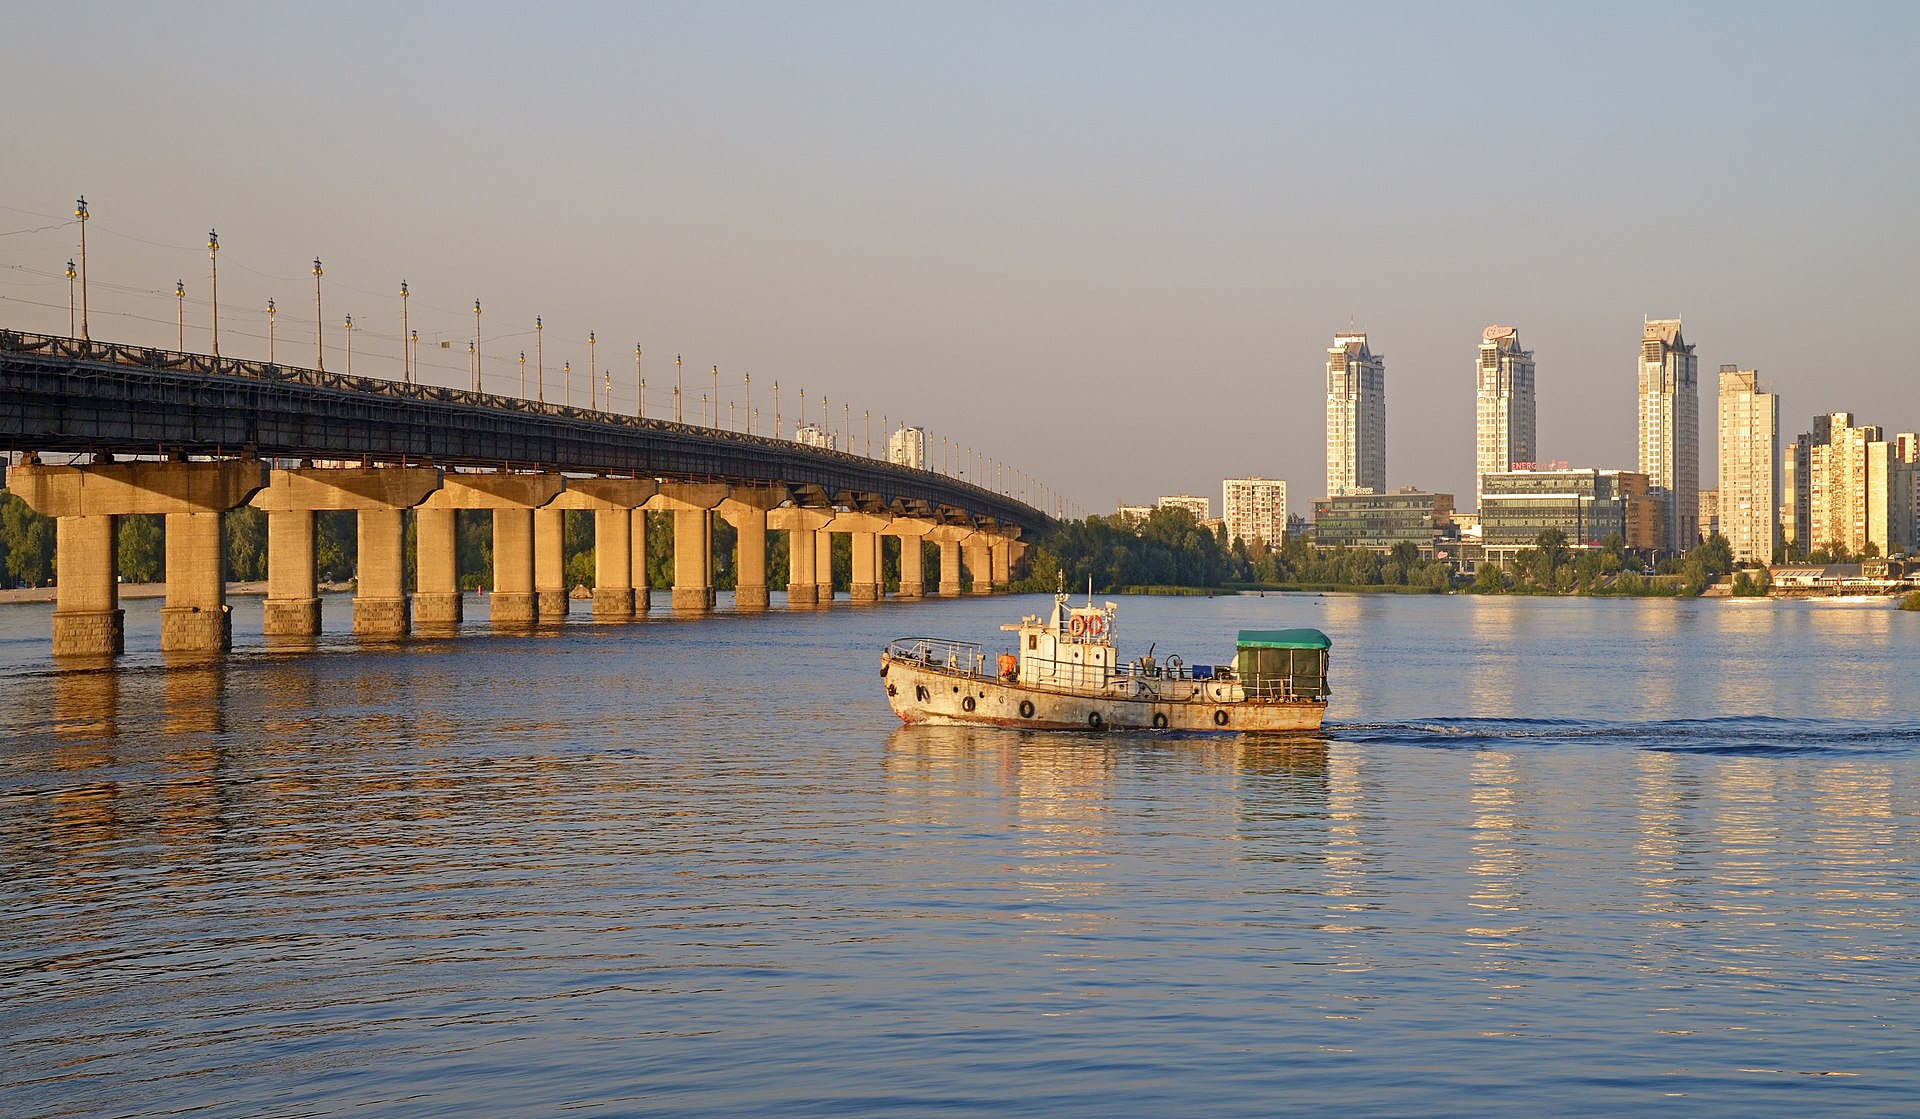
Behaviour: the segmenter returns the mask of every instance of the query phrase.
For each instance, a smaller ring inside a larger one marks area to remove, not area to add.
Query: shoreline
[[[0,589],[0,604],[49,604],[56,601],[56,586],[38,588]],[[141,599],[164,598],[169,590],[166,583],[120,584],[119,599]],[[265,580],[256,581],[230,582],[226,585],[227,597],[266,597],[268,584]],[[353,583],[322,583],[317,585],[317,593],[322,594],[353,592]]]

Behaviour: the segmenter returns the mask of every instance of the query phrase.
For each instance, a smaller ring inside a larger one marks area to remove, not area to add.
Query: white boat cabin
[[[1017,632],[1017,682],[1024,685],[1074,690],[1103,690],[1117,673],[1116,652],[1113,641],[1115,604],[1109,601],[1099,606],[1071,607],[1066,594],[1058,594],[1050,617],[1026,616],[1018,625],[1003,625],[1001,630]],[[1005,675],[1007,667],[1003,662],[1000,675]]]

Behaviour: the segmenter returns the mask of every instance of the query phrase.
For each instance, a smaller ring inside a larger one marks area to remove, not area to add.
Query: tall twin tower
[[[1683,340],[1679,319],[1646,320],[1639,362],[1639,472],[1646,475],[1650,486],[1666,492],[1664,536],[1667,548],[1683,548],[1698,539],[1698,512],[1700,427],[1697,364],[1693,346]],[[1365,332],[1336,332],[1327,360],[1327,496],[1386,492],[1385,357],[1370,350]],[[1476,363],[1476,491],[1485,475],[1533,466],[1537,460],[1535,363],[1532,352],[1521,347],[1516,327],[1496,325],[1484,329]]]

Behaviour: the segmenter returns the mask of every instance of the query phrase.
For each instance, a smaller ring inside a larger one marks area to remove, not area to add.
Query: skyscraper
[[[1260,541],[1277,548],[1285,541],[1287,517],[1286,481],[1253,477],[1224,480],[1222,514],[1228,540],[1243,539],[1249,544]]]
[[[1476,493],[1480,476],[1515,469],[1518,463],[1533,463],[1537,456],[1535,417],[1535,365],[1531,351],[1520,348],[1516,326],[1486,326],[1479,349],[1477,368],[1476,448]]]
[[[1327,364],[1327,496],[1386,491],[1386,414],[1384,380],[1384,356],[1370,353],[1365,332],[1336,333]]]
[[[1734,562],[1772,563],[1778,538],[1778,469],[1781,460],[1778,421],[1778,396],[1761,390],[1756,371],[1743,371],[1732,365],[1722,365],[1719,372],[1718,506],[1720,531],[1728,541]]]
[[[924,430],[918,427],[907,427],[903,425],[888,436],[888,462],[916,469],[926,469],[926,438]]]
[[[1695,347],[1684,342],[1679,319],[1645,321],[1639,367],[1639,472],[1647,475],[1651,486],[1668,492],[1663,548],[1670,551],[1684,551],[1698,541],[1699,444],[1699,404]]]

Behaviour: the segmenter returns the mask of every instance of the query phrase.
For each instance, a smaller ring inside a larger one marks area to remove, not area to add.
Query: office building
[[[822,426],[810,423],[805,423],[796,426],[793,440],[803,445],[831,450],[839,450],[839,441],[838,434]]]
[[[1336,333],[1327,361],[1327,496],[1336,496],[1386,492],[1386,415],[1383,356],[1371,352],[1364,332]]]
[[[901,426],[888,436],[887,458],[890,463],[922,470],[926,469],[926,437],[923,428]]]
[[[1288,516],[1285,481],[1253,477],[1223,480],[1222,518],[1229,542],[1236,539],[1244,540],[1250,545],[1258,541],[1277,548],[1285,539]]]
[[[1481,540],[1487,560],[1506,563],[1515,552],[1535,546],[1540,533],[1558,528],[1572,548],[1602,547],[1609,535],[1618,534],[1627,548],[1658,548],[1664,504],[1652,494],[1644,473],[1586,468],[1506,471],[1488,474],[1483,479],[1479,520]]]
[[[1719,370],[1717,530],[1726,537],[1735,563],[1772,564],[1778,542],[1779,464],[1781,460],[1777,395],[1762,390],[1756,371],[1723,364]]]
[[[1720,531],[1720,498],[1718,489],[1703,489],[1697,494],[1698,510],[1699,542],[1704,542]]]
[[[1313,541],[1320,547],[1351,547],[1387,551],[1399,543],[1414,543],[1430,558],[1436,539],[1451,531],[1454,500],[1452,494],[1432,493],[1406,488],[1395,493],[1336,495],[1314,503]]]
[[[1699,405],[1695,348],[1683,340],[1680,319],[1648,320],[1644,325],[1638,377],[1639,443],[1638,472],[1647,475],[1650,487],[1668,494],[1662,549],[1675,552],[1688,550],[1699,537],[1697,494],[1699,490]]]
[[[1515,326],[1486,326],[1479,349],[1476,373],[1476,476],[1533,466],[1537,456],[1535,421],[1535,365],[1532,352],[1520,347]]]

